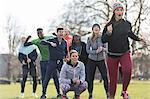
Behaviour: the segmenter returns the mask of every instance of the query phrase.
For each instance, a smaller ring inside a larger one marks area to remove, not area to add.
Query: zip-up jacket
[[[89,38],[88,37],[86,48],[87,53],[89,54],[88,57],[90,59],[95,61],[99,61],[104,60],[104,58],[103,51],[99,52],[101,53],[96,53],[96,50],[99,48],[97,47],[102,47],[106,46],[102,43],[100,35],[99,38],[98,36],[94,42]]]
[[[83,63],[84,62],[78,61],[78,62],[75,67],[73,67],[70,61],[68,62],[63,64],[60,74],[60,80],[59,78],[60,82],[60,83],[64,84],[62,83],[71,84],[71,80],[74,78],[79,78],[82,84],[85,80],[85,67]]]
[[[124,53],[128,52],[130,50],[129,46],[129,42],[128,37],[129,37],[134,40],[139,41],[140,41],[139,37],[135,35],[132,31],[131,23],[127,21],[122,19],[123,20],[108,23],[105,27],[103,31],[102,37],[102,41],[103,43],[107,43],[108,41],[108,54],[121,55]],[[111,35],[110,36],[107,30],[107,25],[108,27],[111,23],[112,25],[113,30]]]
[[[34,50],[30,53],[28,55],[22,54],[24,53],[19,52],[18,58],[21,64],[24,60],[26,64],[27,62],[27,58],[28,58],[32,61],[30,62],[35,62],[35,60],[36,60],[38,55],[36,51],[36,49]]]

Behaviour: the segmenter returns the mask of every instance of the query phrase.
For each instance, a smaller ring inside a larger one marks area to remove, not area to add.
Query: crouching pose
[[[86,90],[87,86],[87,84],[85,80],[85,68],[84,64],[80,61],[78,61],[78,52],[75,50],[71,50],[70,53],[70,61],[69,61],[63,65],[60,73],[60,83],[62,91],[63,94],[62,99],[66,99],[66,96],[67,92],[72,91],[76,92],[75,93],[74,99],[80,99],[80,94]]]

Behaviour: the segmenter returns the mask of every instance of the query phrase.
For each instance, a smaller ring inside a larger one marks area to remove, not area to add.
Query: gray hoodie
[[[99,36],[99,38],[98,36],[94,42],[89,38],[88,37],[86,48],[87,53],[89,54],[88,57],[90,59],[95,61],[99,61],[104,60],[104,55],[103,51],[99,53],[96,53],[96,51],[98,48],[99,47],[103,47],[107,46],[103,44],[101,40],[101,36]]]
[[[75,78],[79,78],[81,82],[81,83],[85,81],[85,68],[84,64],[80,61],[79,60],[77,66],[73,67],[69,64],[68,63],[64,63],[61,70],[60,74],[60,78],[59,81],[60,79],[60,84],[66,83],[67,84],[71,84],[71,79]]]

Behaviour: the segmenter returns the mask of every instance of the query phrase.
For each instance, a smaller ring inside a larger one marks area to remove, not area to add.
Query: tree
[[[10,79],[11,78],[11,74],[10,73],[11,69],[15,68],[16,67],[11,67],[12,57],[13,56],[15,55],[16,57],[16,47],[18,46],[20,37],[23,30],[22,30],[20,25],[18,24],[16,20],[13,16],[9,15],[6,19],[6,22],[5,31],[8,37],[8,46],[9,50],[8,63],[7,62],[8,66],[8,78]]]
[[[52,22],[55,23],[61,24],[59,25],[63,26],[69,26],[72,32],[77,32],[82,35],[84,35],[90,32],[88,31],[91,31],[91,27],[94,23],[98,23],[103,25],[106,24],[106,23],[109,19],[110,12],[111,6],[110,6],[108,1],[110,0],[102,1],[104,0],[92,0],[94,1],[88,0],[73,0],[73,2],[71,2],[68,4],[66,9],[67,9],[63,15],[62,15],[61,19],[57,19],[59,20],[59,23],[57,22]],[[101,8],[103,9],[98,9]]]
[[[97,23],[98,23],[103,26],[107,23],[110,18],[110,17],[112,14],[111,10],[113,5],[114,1],[121,2],[124,4],[125,10],[125,19],[130,21],[132,23],[133,31],[137,35],[142,35],[142,31],[144,31],[142,26],[146,25],[150,25],[150,23],[146,24],[147,21],[149,21],[148,17],[150,10],[150,6],[148,5],[147,4],[148,0],[129,0],[131,1],[123,0],[111,0],[113,1],[107,0],[86,0],[72,0],[74,1],[68,4],[66,12],[62,15],[62,18],[60,24],[65,26],[69,26],[72,32],[77,32],[81,34],[81,35],[85,35],[88,34],[91,28],[92,24]],[[131,45],[132,45],[132,51],[134,55],[134,50],[138,49],[134,40]],[[146,31],[147,33],[150,32],[150,31]]]
[[[129,8],[127,9],[129,13],[132,13],[128,16],[131,17],[134,15],[132,14],[137,15],[130,21],[133,23],[132,26],[133,24],[132,28],[134,33],[137,33],[135,34],[140,36],[145,34],[142,34],[142,31],[144,31],[142,25],[146,25],[145,21],[148,21],[148,17],[147,17],[150,11],[150,6],[148,5],[147,4],[148,0],[132,0],[132,3],[129,4],[131,4]],[[137,49],[137,45],[135,41],[133,41],[131,45],[132,47],[132,54],[134,54],[136,49]],[[145,47],[147,46],[143,46],[143,48]],[[148,34],[148,31],[147,32]]]
[[[101,27],[105,26],[108,21],[112,15],[112,6],[114,2],[114,1],[121,2],[124,4],[125,10],[125,19],[130,21],[132,25],[133,32],[137,35],[141,36],[142,35],[146,35],[147,37],[147,42],[148,42],[150,35],[147,34],[150,32],[149,26],[146,31],[144,27],[150,25],[150,5],[148,5],[149,0],[91,0],[74,0],[70,3],[69,3],[66,9],[67,9],[66,11],[62,16],[60,24],[65,26],[69,26],[70,27],[72,32],[77,32],[81,34],[81,35],[85,35],[88,34],[92,26],[92,24],[97,23],[98,23],[102,26]],[[136,50],[142,50],[143,54],[147,54],[148,56],[150,52],[150,47],[149,43],[146,44],[142,46],[142,44],[138,43],[137,43],[134,41],[131,42],[132,50],[132,54],[135,54]],[[144,32],[144,33],[141,32],[145,31]],[[147,55],[143,55],[145,56]]]

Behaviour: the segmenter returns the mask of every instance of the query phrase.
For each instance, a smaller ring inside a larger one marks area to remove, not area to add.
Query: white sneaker
[[[36,93],[32,93],[32,96],[36,98],[38,98],[37,94]]]
[[[24,93],[21,93],[21,98],[24,98]]]

